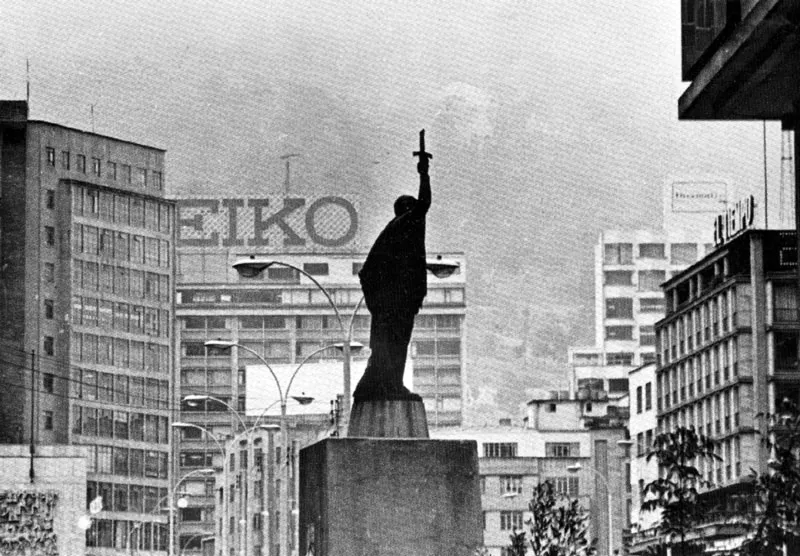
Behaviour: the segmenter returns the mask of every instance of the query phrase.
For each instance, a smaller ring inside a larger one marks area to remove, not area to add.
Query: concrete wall
[[[31,460],[28,446],[20,445],[0,446],[0,497],[4,496],[5,500],[0,501],[0,507],[12,507],[16,504],[9,502],[9,493],[30,493],[55,494],[55,500],[52,507],[52,531],[55,535],[57,554],[78,556],[85,553],[85,531],[78,526],[78,519],[87,514],[86,505],[86,453],[83,448],[76,446],[36,446],[36,456],[33,460],[34,480],[30,479]],[[4,515],[0,520],[0,545],[9,535],[9,515]],[[47,510],[40,502],[37,515],[46,519]],[[3,550],[12,550],[7,544]],[[25,527],[20,520],[18,527]]]

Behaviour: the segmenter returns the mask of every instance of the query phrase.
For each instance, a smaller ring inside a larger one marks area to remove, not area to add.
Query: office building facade
[[[80,444],[87,449],[87,502],[98,498],[101,510],[94,516],[86,538],[89,554],[127,549],[129,539],[146,550],[166,550],[167,520],[157,509],[168,491],[171,440],[169,426],[174,400],[173,379],[174,204],[164,199],[164,151],[47,122],[29,120],[25,102],[1,102],[0,109],[2,184],[2,338],[3,348],[0,424],[3,442],[18,443],[31,439],[38,444]]]
[[[719,460],[702,462],[703,477],[711,484],[704,496],[718,511],[710,513],[702,528],[703,536],[708,537],[725,528],[726,519],[746,512],[745,502],[751,470],[766,472],[768,455],[761,439],[766,432],[766,420],[759,418],[760,414],[775,413],[784,399],[800,403],[800,380],[797,376],[798,360],[798,324],[796,275],[797,253],[794,233],[784,231],[746,230],[720,245],[713,253],[664,284],[667,307],[666,317],[657,324],[658,364],[656,375],[658,429],[669,432],[680,426],[690,427],[717,441]]]

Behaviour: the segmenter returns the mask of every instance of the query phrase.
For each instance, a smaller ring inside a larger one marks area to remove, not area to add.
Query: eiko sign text
[[[178,245],[201,247],[232,247],[236,246],[267,247],[278,249],[295,249],[342,248],[354,243],[357,237],[358,225],[358,214],[354,202],[341,196],[325,196],[316,198],[287,197],[253,198],[177,198],[178,222]]]

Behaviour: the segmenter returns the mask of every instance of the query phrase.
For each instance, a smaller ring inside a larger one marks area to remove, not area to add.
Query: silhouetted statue
[[[420,151],[413,153],[420,158],[417,166],[420,177],[418,198],[407,195],[399,196],[394,204],[395,216],[378,236],[359,274],[366,305],[372,316],[370,336],[371,355],[365,372],[354,393],[355,401],[377,400],[422,399],[403,386],[403,376],[407,353],[415,318],[427,293],[427,280],[425,238],[425,218],[431,203],[431,192],[428,171],[428,160],[433,157],[425,151],[424,130],[420,131]]]

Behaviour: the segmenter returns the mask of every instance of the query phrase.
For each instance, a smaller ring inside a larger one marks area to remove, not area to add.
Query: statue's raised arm
[[[358,385],[354,394],[355,400],[400,399],[420,399],[403,387],[403,373],[415,316],[419,311],[427,292],[427,280],[425,238],[425,218],[431,203],[431,192],[428,168],[432,154],[425,152],[425,138],[423,129],[420,133],[420,149],[412,154],[419,157],[418,168],[420,179],[418,198],[403,194],[394,203],[395,216],[378,236],[359,274],[366,305],[372,316],[370,336],[371,355],[364,375]]]

